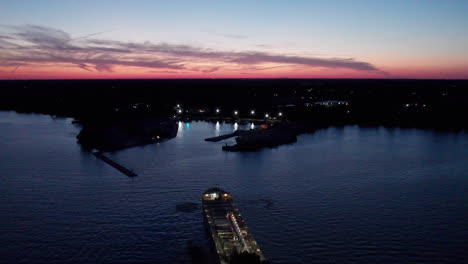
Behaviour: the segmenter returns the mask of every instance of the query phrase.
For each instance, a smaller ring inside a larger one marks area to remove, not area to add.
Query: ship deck
[[[219,199],[207,199],[203,198],[203,209],[204,217],[218,255],[220,263],[228,263],[230,256],[235,253],[240,253],[244,252],[253,253],[259,256],[261,261],[266,259],[264,257],[238,209],[233,202],[233,201],[229,194],[220,194]]]

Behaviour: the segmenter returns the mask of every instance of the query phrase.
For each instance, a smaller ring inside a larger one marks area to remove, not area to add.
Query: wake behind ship
[[[219,188],[210,188],[202,195],[203,212],[205,223],[212,240],[212,243],[217,254],[219,263],[224,264],[230,263],[240,256],[245,256],[258,259],[258,263],[263,263],[265,259],[252,235],[247,227],[245,222],[238,209],[233,202],[231,194]]]

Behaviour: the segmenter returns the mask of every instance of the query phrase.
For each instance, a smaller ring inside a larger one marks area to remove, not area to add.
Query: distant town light
[[[219,113],[221,111],[218,109],[216,109],[216,113]]]
[[[234,111],[234,115],[238,115],[238,111]]]
[[[281,116],[282,116],[282,112],[279,112],[278,115]]]
[[[255,113],[255,111],[253,110],[251,110],[251,115],[254,115]]]
[[[265,117],[268,118],[269,116],[268,112],[266,115],[265,113]]]
[[[180,106],[180,104],[177,104],[177,108],[181,107]]]
[[[180,109],[179,108],[178,113],[182,113],[182,110]]]

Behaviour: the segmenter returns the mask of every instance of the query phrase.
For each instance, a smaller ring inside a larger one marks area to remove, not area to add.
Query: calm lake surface
[[[468,134],[414,129],[366,128],[355,126],[325,129],[298,137],[298,143],[250,153],[230,153],[220,150],[224,142],[204,142],[204,138],[233,131],[238,126],[231,124],[216,124],[203,122],[181,123],[177,137],[166,142],[126,150],[107,155],[139,174],[135,179],[127,177],[81,148],[74,139],[80,128],[67,119],[0,111],[0,263],[187,263],[187,241],[191,240],[200,245],[207,245],[201,212],[178,212],[175,205],[187,202],[199,203],[202,191],[217,184],[231,193],[266,257],[278,263],[466,263],[468,239]]]

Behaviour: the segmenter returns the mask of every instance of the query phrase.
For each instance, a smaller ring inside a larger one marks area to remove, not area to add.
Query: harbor
[[[207,236],[202,211],[202,194],[208,188],[216,185],[231,193],[235,203],[265,257],[273,263],[435,263],[464,263],[466,218],[463,213],[468,200],[456,198],[456,193],[466,182],[466,160],[468,149],[459,147],[468,141],[466,134],[434,132],[415,129],[369,128],[355,126],[331,127],[298,137],[299,144],[272,149],[267,148],[255,153],[229,153],[220,151],[224,142],[206,142],[203,138],[234,132],[234,124],[221,123],[219,128],[209,122],[191,122],[190,127],[180,126],[178,136],[155,147],[150,146],[103,154],[139,175],[133,178],[125,176],[81,147],[70,134],[78,133],[80,128],[70,123],[70,119],[52,119],[48,116],[0,112],[0,119],[13,121],[1,122],[4,181],[1,185],[3,202],[0,207],[5,220],[2,226],[6,252],[2,257],[3,263],[90,263],[90,256],[101,256],[93,262],[108,263],[190,263],[187,245],[189,239],[214,259],[217,253],[210,252],[211,236]],[[436,244],[433,239],[421,239],[421,230],[440,235]],[[431,160],[434,165],[424,166],[413,160]],[[26,123],[31,130],[27,137],[21,132]],[[183,208],[176,208],[180,203],[196,203]],[[409,218],[422,224],[416,228]],[[248,129],[249,125],[239,125],[237,129]],[[199,264],[213,264],[203,258]],[[438,195],[428,200],[428,193]],[[37,215],[44,216],[43,222],[38,220]],[[71,237],[74,243],[63,243]],[[445,173],[439,169],[450,167]]]

